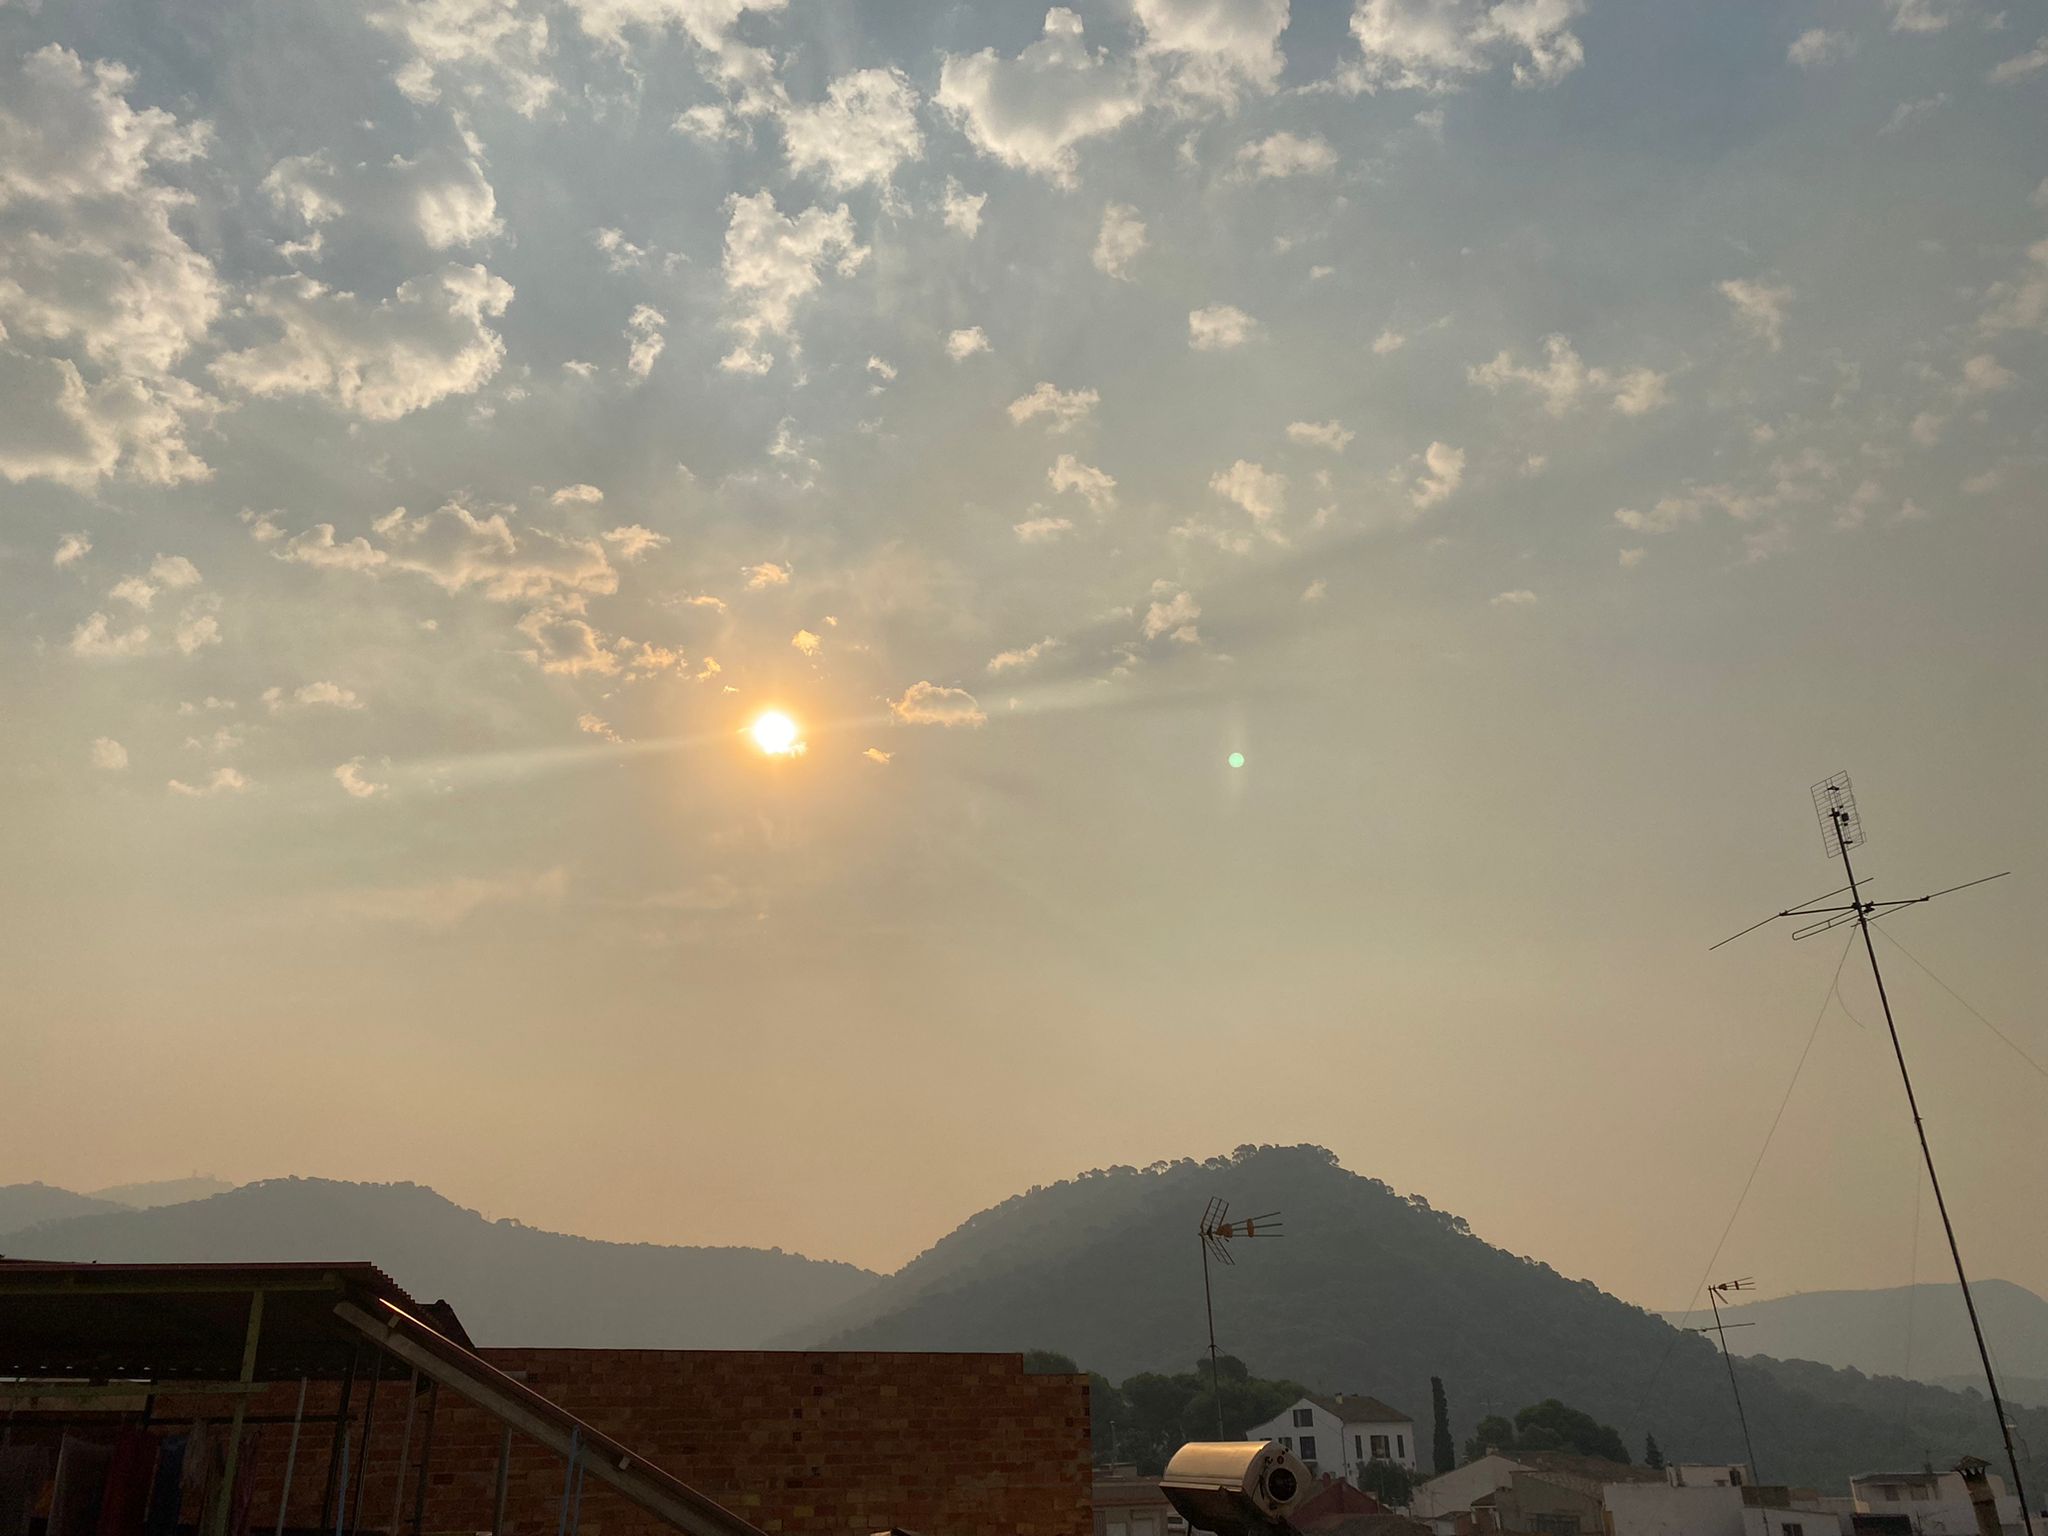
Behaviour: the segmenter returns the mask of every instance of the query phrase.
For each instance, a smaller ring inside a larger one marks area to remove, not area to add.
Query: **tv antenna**
[[[1240,1239],[1279,1237],[1280,1213],[1276,1211],[1236,1221],[1230,1221],[1228,1201],[1212,1196],[1206,1204],[1199,1228],[1203,1265],[1205,1312],[1207,1320],[1212,1393],[1216,1406],[1218,1440],[1225,1438],[1210,1276],[1211,1254],[1223,1265],[1234,1266],[1235,1260],[1230,1245]]]
[[[1761,1482],[1730,1353],[1725,1336],[1727,1329],[1754,1326],[1752,1322],[1726,1323],[1720,1312],[1719,1301],[1724,1295],[1755,1290],[1755,1283],[1749,1276],[1712,1285],[1707,1288],[1715,1319],[1714,1324],[1690,1330],[1702,1334],[1713,1333],[1718,1336],[1748,1460],[1750,1475],[1753,1481]]]
[[[1841,858],[1847,885],[1774,914],[1709,948],[1713,950],[1781,918],[1809,919],[1791,933],[1796,941],[1854,921],[1860,931],[1926,1168],[1965,1305],[2020,1506],[2026,1536],[2033,1536],[2033,1524],[2012,1432],[1932,1155],[1871,935],[1870,920],[2008,875],[2008,870],[1916,897],[1866,900],[1848,851],[1867,841],[1847,772],[1836,774],[1812,786],[1812,798],[1828,856]],[[1822,905],[1845,893],[1852,898],[1848,904]]]

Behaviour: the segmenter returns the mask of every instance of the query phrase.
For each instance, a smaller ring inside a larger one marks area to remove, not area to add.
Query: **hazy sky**
[[[1301,1139],[1469,1218],[1484,1236],[1650,1305],[1683,1303],[1735,1204],[1843,950],[1770,932],[1708,956],[1713,939],[1836,882],[1806,800],[1811,780],[1855,774],[1882,894],[2018,873],[1892,924],[1907,947],[2046,1063],[2043,755],[2048,749],[2048,17],[1988,1],[1120,0],[1071,8],[808,0],[442,0],[376,5],[0,4],[0,1059],[0,1176],[81,1186],[193,1172],[420,1180],[490,1212],[603,1237],[766,1244],[892,1267],[982,1205],[1084,1168]],[[1939,1278],[1939,1242],[1869,982],[1854,955],[1719,1268],[1778,1290]],[[1977,1268],[2048,1291],[2048,1080],[1895,953],[1896,996],[1964,1240]],[[745,729],[769,708],[796,719],[804,751],[766,756]]]

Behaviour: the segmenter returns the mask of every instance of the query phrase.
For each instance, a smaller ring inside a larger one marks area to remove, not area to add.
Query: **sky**
[[[4,1176],[80,1187],[193,1173],[417,1180],[491,1214],[600,1237],[770,1245],[892,1269],[981,1207],[1081,1170],[1301,1140],[1468,1219],[1485,1237],[1649,1306],[1680,1306],[1711,1271],[1756,1275],[1763,1293],[1940,1278],[1939,1237],[1865,962],[1836,936],[1723,935],[1833,885],[1807,786],[1853,774],[1880,896],[2014,875],[1890,920],[1879,946],[1972,1267],[2047,1291],[2048,1039],[2041,761],[2048,750],[2048,15],[1991,1],[1121,0],[1072,7],[791,0],[424,0],[0,6],[0,1037]],[[795,723],[791,750],[765,752],[750,727],[768,711]]]

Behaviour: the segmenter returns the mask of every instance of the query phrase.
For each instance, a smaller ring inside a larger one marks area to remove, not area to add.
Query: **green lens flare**
[[[1242,768],[1245,763],[1245,756],[1240,752],[1231,752],[1228,758],[1229,766],[1233,768]]]

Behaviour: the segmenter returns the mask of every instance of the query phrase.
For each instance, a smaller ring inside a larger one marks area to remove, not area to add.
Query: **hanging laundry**
[[[117,1436],[111,1451],[96,1528],[97,1536],[141,1536],[153,1486],[159,1444],[156,1437],[141,1429],[128,1429]]]
[[[48,1452],[43,1446],[23,1445],[0,1448],[0,1536],[26,1536],[48,1466]]]
[[[174,1435],[163,1440],[158,1451],[149,1503],[144,1523],[145,1536],[171,1536],[181,1519],[184,1496],[183,1472],[186,1462],[188,1436]],[[0,1536],[17,1536],[1,1528]]]
[[[111,1452],[109,1446],[67,1436],[61,1440],[55,1480],[45,1536],[96,1536],[96,1528]]]

